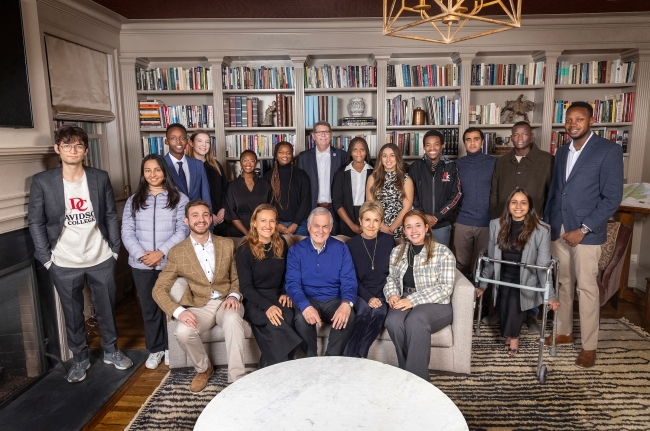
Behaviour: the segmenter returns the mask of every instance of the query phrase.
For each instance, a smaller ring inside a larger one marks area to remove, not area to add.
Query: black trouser
[[[383,328],[388,309],[385,299],[379,298],[383,305],[378,308],[371,308],[363,298],[358,296],[354,307],[355,317],[353,331],[344,351],[343,356],[367,358],[369,350],[372,344],[376,339]]]
[[[145,342],[147,350],[152,353],[168,350],[167,328],[166,315],[152,298],[152,290],[161,271],[152,269],[146,270],[132,268],[132,272],[134,281],[138,295],[143,317],[145,332]]]
[[[452,323],[452,304],[439,304],[431,303],[418,305],[411,309],[404,311],[393,309],[389,309],[385,324],[396,349],[399,367],[429,381],[428,365],[430,361],[431,345],[431,334],[435,333]]]
[[[338,329],[331,328],[329,335],[325,356],[340,356],[342,353],[352,333],[354,324],[355,316],[354,310],[351,310],[349,318],[345,328]],[[316,325],[311,325],[306,322],[301,312],[296,311],[295,326],[296,331],[303,341],[302,348],[305,353],[306,357],[313,357],[317,356],[317,333]],[[323,323],[331,323],[334,315],[341,304],[341,299],[336,298],[331,300],[321,302],[310,299],[309,301],[319,314],[320,318]]]
[[[85,268],[68,268],[51,265],[48,272],[60,298],[65,321],[68,346],[73,354],[74,361],[81,362],[89,357],[86,336],[83,289],[86,281],[91,291],[92,301],[95,311],[102,338],[101,345],[105,352],[112,353],[117,350],[117,330],[114,318],[115,294],[116,290],[115,279],[115,272],[116,260],[112,257],[97,265]]]
[[[521,305],[520,300],[521,290],[517,288],[508,286],[499,286],[497,296],[498,312],[500,316],[500,332],[502,336],[518,338],[527,313],[525,310],[521,311]],[[515,284],[519,284],[519,277],[509,278],[502,276],[500,281],[509,282]]]

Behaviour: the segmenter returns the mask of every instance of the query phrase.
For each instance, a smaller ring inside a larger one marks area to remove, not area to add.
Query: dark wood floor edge
[[[109,400],[80,431],[91,431],[99,424],[106,415],[124,395],[136,382],[141,375],[145,372],[146,368],[144,362]]]

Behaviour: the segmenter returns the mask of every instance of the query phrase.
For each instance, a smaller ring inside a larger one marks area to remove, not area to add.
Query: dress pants
[[[331,328],[329,335],[325,356],[340,356],[352,334],[355,321],[355,311],[351,310],[349,318],[345,328],[339,329]],[[305,353],[306,357],[313,357],[317,356],[317,329],[315,324],[311,325],[306,322],[302,313],[297,309],[295,319],[295,327],[296,331],[303,341],[302,348]],[[334,315],[341,304],[341,299],[336,298],[326,301],[317,301],[310,299],[309,301],[319,314],[320,318],[323,323],[331,323]]]
[[[489,238],[489,227],[478,227],[463,225],[456,222],[454,233],[454,242],[455,254],[457,262],[456,266],[459,271],[466,276],[470,275],[470,280],[473,280],[472,272],[474,268],[477,255],[480,251],[487,249]]]
[[[382,330],[388,309],[386,302],[383,298],[379,298],[383,305],[378,308],[371,308],[363,298],[357,297],[354,308],[355,314],[355,320],[352,334],[346,346],[343,354],[344,356],[353,357],[367,358],[370,347]]]
[[[158,305],[152,298],[152,290],[161,271],[152,269],[147,270],[132,268],[134,282],[138,295],[144,323],[145,333],[145,343],[147,350],[151,353],[157,353],[168,349],[166,315]]]
[[[389,308],[385,325],[395,346],[399,368],[406,370],[428,381],[430,380],[428,369],[431,350],[431,335],[451,324],[452,320],[452,304],[440,304],[430,303],[418,305],[411,309],[405,311]]]
[[[520,300],[521,292],[518,288],[507,286],[499,286],[497,297],[497,311],[500,316],[500,332],[503,337],[509,337],[518,338],[520,334],[523,323],[526,317],[527,312],[521,310]],[[513,280],[502,276],[501,281],[517,284],[520,283],[519,277]]]
[[[558,296],[560,303],[558,311],[558,334],[566,335],[573,333],[573,309],[574,291],[577,290],[579,306],[582,348],[586,350],[597,350],[599,330],[600,297],[597,283],[598,265],[601,254],[601,246],[579,244],[575,247],[570,247],[561,237],[552,242],[552,255],[559,259],[559,292]],[[562,226],[560,234],[564,234],[564,227]]]
[[[435,241],[448,247],[450,246],[451,230],[452,229],[451,225],[438,228],[432,228],[432,234]]]
[[[114,318],[115,294],[116,290],[115,279],[115,270],[116,262],[115,258],[111,257],[105,261],[97,265],[85,268],[72,268],[60,267],[52,263],[48,272],[60,298],[65,320],[68,345],[73,354],[74,361],[81,362],[89,357],[86,336],[83,289],[86,281],[90,289],[92,300],[101,334],[101,342],[102,348],[105,352],[112,353],[117,350],[117,330]]]
[[[243,305],[238,311],[226,310],[222,307],[224,301],[220,299],[212,299],[204,306],[199,308],[193,307],[187,308],[196,316],[198,323],[197,328],[192,328],[180,322],[178,323],[175,334],[181,347],[191,359],[197,373],[203,373],[211,365],[200,335],[217,325],[223,327],[228,363],[228,382],[234,382],[245,375],[244,352],[244,330],[242,317],[244,313]]]

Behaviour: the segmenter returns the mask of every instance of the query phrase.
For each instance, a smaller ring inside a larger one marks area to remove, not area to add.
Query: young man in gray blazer
[[[332,133],[330,124],[325,121],[320,121],[315,124],[312,132],[312,136],[316,144],[315,147],[311,148],[300,153],[298,160],[298,166],[306,172],[310,179],[311,189],[311,209],[318,207],[323,207],[328,209],[334,218],[334,226],[332,231],[332,235],[337,235],[339,220],[338,215],[334,209],[332,203],[332,185],[336,174],[340,168],[346,164],[348,158],[346,152],[331,146]]]
[[[578,289],[582,349],[576,360],[576,365],[583,368],[592,367],[595,363],[599,329],[599,291],[596,280],[601,248],[607,237],[607,221],[616,211],[622,200],[623,184],[623,154],[621,146],[595,135],[590,129],[594,121],[592,106],[585,102],[574,102],[566,111],[565,129],[572,140],[570,144],[560,147],[556,154],[552,180],[545,210],[545,220],[551,227],[552,253],[560,261],[558,328],[557,344],[573,343],[573,310],[574,290]],[[545,344],[551,344],[548,336]]]
[[[64,127],[56,132],[54,149],[61,159],[62,166],[34,175],[30,189],[28,213],[28,225],[35,247],[35,256],[47,269],[60,298],[65,320],[68,345],[73,354],[74,364],[67,374],[68,382],[78,382],[85,379],[87,370],[90,366],[85,327],[83,287],[86,281],[92,291],[93,303],[102,337],[103,361],[121,370],[131,367],[134,363],[117,348],[117,331],[114,318],[115,292],[115,266],[121,243],[115,201],[108,174],[104,171],[83,166],[83,160],[88,151],[88,137],[85,131],[78,127]]]

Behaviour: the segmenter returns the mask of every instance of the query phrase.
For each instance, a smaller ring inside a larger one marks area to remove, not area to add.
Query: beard
[[[208,224],[203,228],[199,228],[195,225],[190,225],[189,227],[191,231],[198,235],[202,235],[209,231],[209,224]]]

